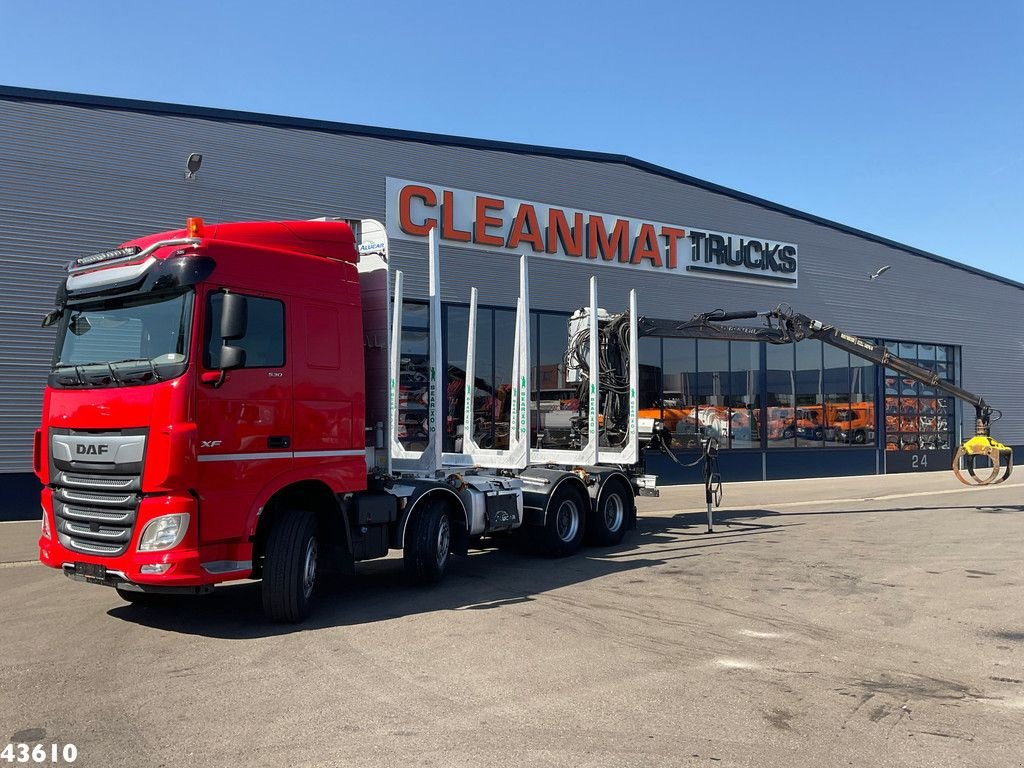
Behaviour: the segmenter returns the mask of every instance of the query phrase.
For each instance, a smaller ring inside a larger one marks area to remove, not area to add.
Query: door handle
[[[267,444],[268,448],[286,448],[290,447],[290,436],[270,436],[267,440]]]

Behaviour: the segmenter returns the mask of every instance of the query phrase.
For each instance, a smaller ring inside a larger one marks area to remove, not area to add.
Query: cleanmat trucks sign
[[[442,242],[452,245],[530,255],[566,261],[586,262],[637,270],[795,287],[798,274],[798,246],[753,236],[720,232],[681,224],[669,224],[571,208],[389,177],[386,182],[388,235],[393,238],[425,240],[430,229],[436,227]]]

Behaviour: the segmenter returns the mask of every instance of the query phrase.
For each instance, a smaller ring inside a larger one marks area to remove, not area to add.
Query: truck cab
[[[350,226],[339,222],[283,222],[206,226],[191,219],[186,229],[148,236],[72,262],[48,322],[57,326],[57,341],[35,442],[34,469],[44,486],[40,560],[75,577],[114,584],[126,592],[182,587],[201,592],[217,582],[251,576],[257,570],[262,524],[297,490],[326,498],[367,488],[362,322],[356,243]]]

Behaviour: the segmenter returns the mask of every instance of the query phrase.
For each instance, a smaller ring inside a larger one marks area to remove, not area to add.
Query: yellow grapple
[[[1000,484],[1010,477],[1013,466],[1013,453],[1011,448],[984,434],[978,434],[960,445],[953,458],[952,467],[954,474],[963,484],[975,486]],[[976,463],[979,457],[987,458],[991,466],[988,476],[979,476],[976,472]],[[961,470],[961,458],[964,462]],[[966,469],[967,476],[963,473]]]

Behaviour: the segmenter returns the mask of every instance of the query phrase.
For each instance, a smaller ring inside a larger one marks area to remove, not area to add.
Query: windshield
[[[125,299],[68,307],[61,325],[61,336],[56,347],[51,382],[64,386],[108,384],[137,384],[182,375],[187,363],[189,331],[194,293],[189,292],[153,297]]]

